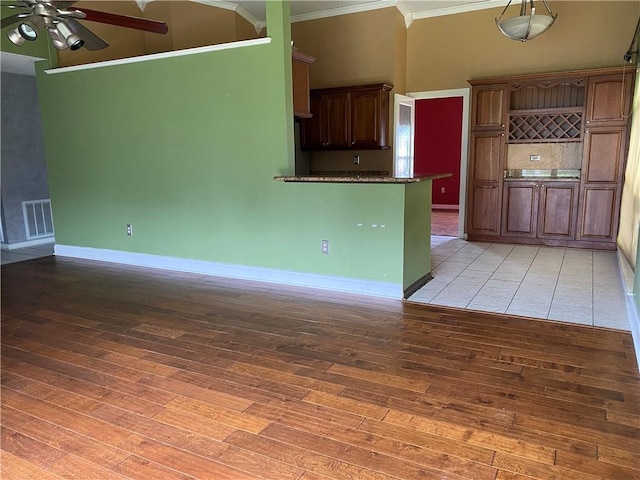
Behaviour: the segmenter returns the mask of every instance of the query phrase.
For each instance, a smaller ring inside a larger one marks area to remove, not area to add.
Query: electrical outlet
[[[321,245],[321,250],[322,254],[329,254],[329,241],[327,240],[322,240]]]
[[[127,224],[126,227],[126,232],[127,236],[131,236],[133,235],[133,231],[132,226],[131,224]]]
[[[541,155],[537,154],[539,155],[530,155],[530,161],[540,161],[541,159]]]
[[[442,194],[446,193],[445,192],[445,187],[441,187],[440,192]]]

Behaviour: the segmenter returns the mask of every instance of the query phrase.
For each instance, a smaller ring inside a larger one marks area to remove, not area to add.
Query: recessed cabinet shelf
[[[572,109],[555,109],[551,112],[542,110],[530,110],[510,111],[509,116],[509,143],[561,142],[574,141],[582,141],[582,109],[570,108]]]

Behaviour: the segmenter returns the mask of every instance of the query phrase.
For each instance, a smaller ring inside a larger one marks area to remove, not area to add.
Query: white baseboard
[[[638,310],[638,306],[635,300],[635,295],[632,293],[626,293],[627,312],[633,340],[635,353],[639,371],[640,371],[640,313]]]
[[[432,204],[432,210],[459,210],[459,205],[439,204]]]
[[[223,263],[199,260],[94,248],[63,245],[55,245],[54,252],[55,256],[61,256],[109,262],[146,267],[239,279],[313,288],[401,300],[403,296],[403,288],[401,284],[321,275]]]
[[[618,249],[618,263],[620,270],[620,274],[623,284],[626,302],[627,316],[629,321],[639,372],[640,370],[640,314],[633,290],[634,276],[634,272],[623,254]],[[640,269],[640,266],[635,267]]]
[[[10,251],[8,250],[13,250],[41,245],[50,244],[55,243],[55,237],[46,237],[42,238],[8,244],[4,243],[0,244],[0,249]]]

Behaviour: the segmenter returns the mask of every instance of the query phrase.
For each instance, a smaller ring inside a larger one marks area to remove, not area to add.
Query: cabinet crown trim
[[[625,67],[611,67],[607,68],[603,68],[544,73],[540,73],[504,76],[472,79],[466,81],[473,86],[496,84],[504,84],[506,85],[514,83],[528,84],[531,82],[562,82],[579,80],[582,77],[599,75],[603,75],[629,73],[635,73],[635,68]]]
[[[389,90],[393,89],[393,85],[389,83],[378,83],[374,84],[344,86],[327,88],[320,88],[310,90],[314,94],[334,93],[347,92],[361,91],[368,90]]]

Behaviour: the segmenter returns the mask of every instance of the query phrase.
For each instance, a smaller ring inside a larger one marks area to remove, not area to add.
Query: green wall
[[[405,203],[405,225],[403,270],[404,274],[404,285],[405,289],[431,271],[430,243],[431,227],[431,215],[432,181],[407,184]],[[425,256],[423,252],[430,252]]]
[[[355,184],[297,184],[274,181],[273,176],[294,173],[289,17],[288,3],[267,2],[269,44],[49,74],[38,68],[37,74],[57,244],[191,259],[382,282],[406,286],[403,264],[405,233],[405,185]],[[321,254],[322,239],[330,241],[330,255]],[[133,224],[134,236],[126,236],[125,224]],[[418,255],[429,257],[428,248]]]

